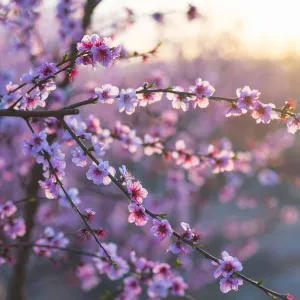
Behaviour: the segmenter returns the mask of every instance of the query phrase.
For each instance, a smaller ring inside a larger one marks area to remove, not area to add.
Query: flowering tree
[[[292,295],[264,285],[261,278],[250,279],[241,262],[256,252],[257,246],[254,237],[266,231],[279,218],[289,223],[297,222],[297,212],[291,205],[278,209],[277,201],[270,197],[264,201],[269,213],[264,218],[238,222],[248,238],[243,244],[216,251],[208,242],[223,232],[214,228],[192,229],[190,224],[199,222],[198,207],[210,206],[206,201],[198,201],[199,191],[209,194],[218,191],[216,196],[223,205],[235,199],[239,208],[252,208],[257,206],[257,199],[243,193],[243,187],[248,185],[249,179],[257,179],[262,186],[270,187],[279,184],[282,178],[274,168],[269,167],[269,162],[278,158],[293,142],[293,135],[300,127],[300,118],[295,111],[295,102],[289,99],[279,109],[272,103],[265,103],[259,91],[248,86],[236,87],[236,94],[231,98],[219,96],[213,84],[201,78],[194,78],[193,82],[174,85],[162,71],[156,71],[142,79],[127,80],[115,79],[110,70],[114,70],[116,64],[132,58],[141,58],[144,63],[157,53],[160,43],[146,53],[128,52],[112,38],[93,33],[91,22],[92,14],[102,0],[72,1],[59,1],[57,8],[60,44],[56,56],[61,59],[50,59],[52,54],[39,36],[37,25],[42,6],[39,0],[9,1],[0,6],[1,22],[14,38],[13,45],[20,54],[24,49],[29,56],[31,66],[21,76],[20,81],[12,79],[9,73],[1,72],[0,132],[1,136],[0,162],[1,172],[1,204],[0,208],[1,228],[0,261],[2,265],[11,264],[12,273],[7,299],[25,299],[24,287],[29,255],[61,265],[67,263],[74,254],[80,258],[72,264],[72,272],[79,280],[82,289],[88,291],[99,285],[106,278],[117,283],[114,288],[101,295],[102,299],[142,299],[147,296],[157,300],[171,295],[192,299],[191,291],[217,279],[222,293],[239,290],[245,282],[274,298],[295,299]],[[228,139],[219,138],[209,142],[212,132],[224,119],[249,114],[255,122],[272,125],[277,121],[287,126],[287,132],[280,130],[266,136],[266,140],[249,147],[251,151],[236,151]],[[128,8],[126,18],[108,26],[114,38],[134,23],[138,17]],[[88,69],[103,69],[105,75],[92,88],[85,84],[84,72]],[[182,119],[207,110],[204,119],[192,126]],[[189,5],[186,17],[191,21],[201,16],[196,7]],[[166,15],[158,12],[150,16],[159,24],[164,23]],[[232,223],[225,225],[227,237],[236,232]],[[194,149],[187,147],[191,138],[195,140]],[[173,216],[174,204],[179,207]],[[197,212],[193,218],[190,210]]]

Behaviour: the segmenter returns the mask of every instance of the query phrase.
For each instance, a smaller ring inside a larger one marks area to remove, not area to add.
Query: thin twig
[[[92,228],[90,226],[86,218],[80,211],[76,205],[75,205],[70,196],[64,187],[63,183],[62,182],[59,178],[53,167],[53,166],[47,154],[43,152],[43,154],[49,164],[50,168],[56,179],[56,180],[62,189],[69,202],[76,213],[80,216],[84,223],[87,228],[92,235],[99,246],[104,252],[108,259],[111,264],[116,265],[116,263],[115,263],[110,255],[100,242]],[[34,131],[28,119],[26,121],[33,134],[34,132]]]
[[[286,300],[290,299],[284,294],[279,293],[268,288],[264,286],[258,281],[253,280],[240,273],[234,273],[234,274],[252,285],[257,287],[263,291],[268,295],[277,297]],[[180,235],[180,234],[173,230],[173,234],[176,238],[180,240],[200,253],[206,258],[219,264],[219,259],[203,249],[199,246],[194,244]],[[61,117],[60,121],[64,127],[81,148],[84,152],[87,155],[98,165],[100,165],[98,161],[87,148],[68,125]],[[110,178],[127,197],[132,202],[131,196],[121,183],[113,176],[110,173],[109,176]],[[152,212],[143,205],[146,213],[154,219],[161,220],[158,215]]]

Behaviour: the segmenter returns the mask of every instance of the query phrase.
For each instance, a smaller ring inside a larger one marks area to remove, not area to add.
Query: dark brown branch
[[[36,118],[57,117],[57,118],[68,115],[75,115],[79,114],[79,110],[77,109],[63,109],[59,110],[39,111],[24,111],[20,110],[2,109],[4,110],[0,110],[0,117],[14,117],[29,118],[33,117]]]
[[[94,257],[101,259],[102,258],[98,255],[93,253],[77,250],[65,247],[62,247],[50,245],[46,245],[30,243],[14,243],[12,244],[6,243],[0,245],[1,248],[30,248],[37,247],[50,249],[54,249],[72,253],[74,254],[83,255],[87,256]]]

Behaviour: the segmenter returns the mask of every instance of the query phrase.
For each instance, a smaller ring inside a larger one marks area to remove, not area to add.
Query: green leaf
[[[118,264],[114,261],[112,263],[114,268],[117,269],[118,268]]]
[[[158,214],[156,215],[162,218],[165,219],[167,218],[167,214]]]
[[[233,155],[232,160],[239,160],[238,156],[236,155],[238,154],[234,154],[234,157]]]
[[[277,297],[269,293],[267,293],[269,296],[275,299],[277,298]]]
[[[183,265],[183,263],[178,259],[176,259],[175,263],[176,267],[179,267]]]
[[[257,283],[258,285],[262,285],[263,284],[263,280],[259,280]]]
[[[152,82],[149,86],[149,88],[154,88],[155,86],[155,82]]]
[[[105,300],[109,298],[112,294],[112,291],[110,290],[106,290],[104,295],[100,296],[99,300],[100,299],[101,300]]]
[[[160,47],[162,45],[163,41],[161,41],[157,44],[156,48]]]
[[[63,61],[67,60],[69,56],[69,51],[66,51],[63,57]]]

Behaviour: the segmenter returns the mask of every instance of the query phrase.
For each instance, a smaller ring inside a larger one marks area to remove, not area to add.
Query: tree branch
[[[57,118],[68,115],[75,115],[79,114],[79,110],[77,109],[63,109],[59,110],[39,111],[24,111],[20,110],[2,109],[4,110],[0,110],[0,117],[14,117],[29,118],[33,117],[38,118],[55,117]]]
[[[279,293],[268,288],[262,285],[257,281],[251,279],[240,273],[235,272],[235,275],[240,278],[253,285],[265,292],[269,296],[277,297],[285,300],[289,300],[288,296],[284,294]],[[194,244],[180,235],[180,234],[173,230],[173,236],[180,240],[187,245],[191,247],[200,253],[206,258],[219,264],[219,259],[203,249],[197,245]],[[81,148],[84,152],[87,155],[98,165],[100,165],[98,161],[88,149],[84,144],[76,135],[73,131],[68,125],[61,117],[60,121],[64,127],[69,133]],[[110,173],[109,176],[110,178],[126,196],[132,202],[131,196],[121,183],[113,176]],[[153,213],[143,205],[147,214],[152,218],[161,221],[157,214]]]

